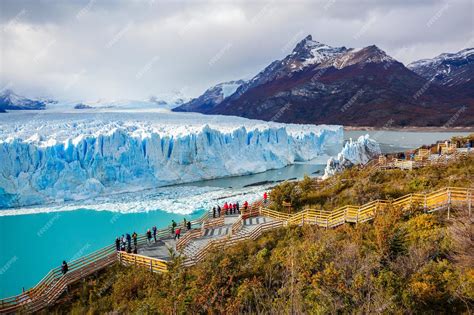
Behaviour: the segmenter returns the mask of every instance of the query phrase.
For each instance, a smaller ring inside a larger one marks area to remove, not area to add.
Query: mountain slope
[[[459,93],[469,96],[474,97],[474,48],[468,48],[455,53],[444,53],[432,59],[424,59],[410,63],[407,67],[421,76],[428,80],[430,80],[437,84],[449,87]]]
[[[453,95],[448,87],[433,84],[391,57],[376,46],[370,46],[360,49],[341,47],[332,47],[313,40],[310,35],[297,44],[290,55],[281,60],[274,61],[252,79],[240,86],[235,93],[214,106],[192,109],[203,113],[233,115],[259,119],[298,123],[328,123],[365,126],[403,126],[407,125],[424,126],[439,126],[447,123],[462,107],[469,119],[456,120],[452,124],[474,124],[473,100],[461,95]]]
[[[407,67],[421,76],[429,80],[433,78],[435,82],[442,85],[453,86],[463,84],[470,81],[474,76],[474,48],[468,48],[455,53],[444,53],[432,59],[424,59],[410,63]]]
[[[202,95],[197,98],[193,99],[188,102],[177,107],[172,111],[191,112],[203,112],[211,110],[217,105],[219,104],[226,98],[233,94],[245,81],[241,80],[231,81],[218,84],[206,90]]]
[[[35,100],[26,98],[15,93],[11,90],[7,88],[0,96],[0,112],[6,112],[6,110],[41,110],[45,109],[47,104],[53,102],[48,100]]]

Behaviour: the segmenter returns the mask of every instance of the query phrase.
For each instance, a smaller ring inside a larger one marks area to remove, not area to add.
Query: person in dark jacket
[[[222,216],[221,215],[221,212],[222,210],[219,204],[217,207],[218,217]]]
[[[116,250],[119,251],[120,251],[120,239],[118,236],[115,241]]]
[[[240,209],[239,202],[236,202],[236,209],[238,214],[240,214]]]
[[[187,224],[187,230],[190,230],[191,228],[191,221],[188,221]]]
[[[156,238],[157,234],[157,228],[156,226],[152,226],[154,227],[152,228],[154,241],[156,244],[157,240],[157,236]]]
[[[137,242],[138,236],[136,232],[133,232],[132,237],[134,244],[135,247],[137,247]]]
[[[212,210],[213,214],[213,218],[217,217],[216,216],[216,207],[213,207]]]
[[[131,235],[128,233],[126,233],[127,249],[130,248],[131,248]]]
[[[67,273],[68,271],[68,263],[67,265],[66,261],[63,261],[61,269],[62,269],[62,271],[63,275]]]
[[[147,240],[147,244],[149,245],[151,244],[152,234],[149,228],[146,233]]]
[[[171,229],[171,234],[174,235],[175,233],[175,231],[177,224],[174,220],[172,220]]]

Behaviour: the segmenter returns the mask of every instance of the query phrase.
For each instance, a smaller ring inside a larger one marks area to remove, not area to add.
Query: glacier
[[[366,164],[371,159],[380,155],[381,151],[379,144],[367,134],[360,136],[355,142],[351,139],[348,140],[339,154],[335,157],[328,159],[323,178],[323,180],[353,165]]]
[[[98,112],[85,109],[78,113],[10,113],[0,118],[0,209],[87,199],[107,194],[142,190],[169,185],[222,177],[251,174],[282,167],[300,161],[305,161],[327,154],[342,146],[343,136],[343,126],[321,126],[272,123],[227,116],[208,116],[192,113],[175,113],[163,111],[144,111]]]

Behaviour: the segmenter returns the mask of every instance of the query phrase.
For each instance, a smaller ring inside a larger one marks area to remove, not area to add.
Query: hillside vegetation
[[[467,214],[467,209],[452,209],[455,218],[448,221],[444,212],[428,214],[415,207],[406,212],[391,208],[377,215],[374,221],[356,225],[345,225],[329,230],[312,226],[282,228],[265,234],[256,241],[246,241],[227,249],[212,252],[202,262],[191,268],[183,268],[179,256],[173,259],[167,274],[153,274],[146,270],[116,265],[102,273],[76,285],[61,299],[60,303],[44,313],[98,314],[106,312],[152,314],[224,314],[254,313],[258,314],[395,313],[472,313],[474,300],[474,228]],[[360,204],[378,198],[395,198],[407,193],[424,191],[447,186],[471,186],[474,172],[474,158],[465,158],[446,166],[429,167],[413,171],[390,171],[369,173],[365,170],[350,169],[326,182],[326,188],[311,189],[312,182],[308,178],[298,183],[284,183],[275,188],[270,195],[277,200],[273,207],[280,208],[279,201],[289,198],[296,206],[293,211],[309,205],[330,209],[347,203]]]
[[[314,181],[308,177],[298,182],[285,182],[277,186],[269,193],[272,201],[271,208],[282,211],[288,211],[283,206],[283,201],[291,202],[293,213],[305,207],[320,209],[331,210],[348,204],[359,205],[378,199],[394,199],[412,193],[420,193],[450,186],[465,187],[473,187],[474,179],[474,157],[470,155],[444,165],[432,165],[410,171],[397,169],[385,170],[374,170],[355,167],[348,169],[324,181],[314,188]]]

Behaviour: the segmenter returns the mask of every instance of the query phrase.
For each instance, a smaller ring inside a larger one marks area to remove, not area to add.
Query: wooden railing
[[[185,265],[191,265],[201,261],[210,250],[230,246],[238,242],[259,237],[263,232],[286,225],[314,224],[328,228],[337,226],[347,222],[358,223],[373,219],[377,212],[390,206],[404,209],[416,205],[421,206],[428,212],[447,208],[449,213],[451,205],[466,204],[469,210],[469,216],[471,216],[473,189],[454,187],[447,187],[430,193],[422,194],[411,194],[392,200],[376,200],[361,206],[355,206],[349,205],[330,211],[314,209],[306,209],[295,214],[282,213],[259,206],[262,203],[256,203],[240,216],[241,221],[251,216],[260,215],[273,218],[274,221],[258,225],[253,231],[245,234],[232,234],[216,240],[212,240],[193,257],[189,258],[185,261]],[[135,265],[148,268],[155,272],[167,272],[166,261],[138,255],[115,251],[115,245],[111,245],[69,263],[69,271],[63,276],[60,267],[53,269],[33,288],[19,295],[0,300],[0,313],[29,312],[35,312],[51,304],[66,290],[67,286],[81,279],[118,261],[126,265]],[[171,226],[158,231],[157,236],[162,237],[169,237]],[[191,222],[193,224],[201,224],[209,217],[207,212],[202,218]],[[236,232],[242,227],[242,221],[231,228],[232,232]],[[146,242],[145,236],[141,235],[138,241],[139,245]],[[190,239],[195,232],[190,232]]]
[[[176,243],[176,249],[179,251],[183,249],[183,248],[187,246],[191,240],[199,237],[202,236],[202,229],[192,229],[184,234],[184,236],[179,239]]]
[[[132,254],[121,251],[117,253],[118,259],[120,263],[126,266],[130,266],[130,265],[142,267],[149,269],[152,272],[168,272],[167,262],[164,260],[154,258],[140,255],[136,254]]]
[[[30,289],[19,295],[0,300],[0,313],[28,312],[29,313],[37,311],[45,307],[56,300],[62,293],[66,289],[68,285],[93,273],[108,266],[116,261],[116,257],[115,246],[111,245],[80,258],[69,263],[69,271],[63,276],[60,267],[51,270],[34,288]]]
[[[47,306],[52,304],[66,289],[70,285],[77,281],[118,261],[119,256],[116,251],[115,244],[105,247],[85,256],[68,263],[69,270],[64,276],[61,271],[61,267],[57,267],[49,271],[45,277],[34,287],[18,295],[6,298],[0,300],[0,314],[22,312],[34,312],[42,309]],[[157,230],[157,238],[168,238],[171,234],[171,226]],[[191,221],[191,225],[200,225],[207,220],[209,214],[207,211],[204,215],[196,220]],[[153,270],[158,271],[163,270],[163,266],[157,260],[152,262]],[[146,236],[143,234],[138,237],[137,244],[140,246],[147,243]],[[140,255],[123,253],[119,254],[124,258],[124,263],[129,263],[128,258],[135,256],[139,257]],[[137,265],[143,266],[143,260],[138,259]],[[178,226],[185,228],[181,222]]]
[[[473,189],[468,188],[449,187],[422,194],[418,193],[406,195],[393,200],[375,200],[360,206],[356,206],[348,205],[331,211],[316,209],[305,209],[297,213],[291,215],[264,208],[262,208],[260,214],[278,220],[285,220],[286,224],[291,225],[299,225],[307,223],[325,227],[334,227],[348,222],[353,223],[361,223],[373,219],[377,212],[391,207],[400,208],[403,210],[415,206],[422,207],[426,212],[430,212],[442,209],[448,209],[448,217],[451,204],[452,205],[464,204],[468,206],[469,216],[471,216],[473,199]]]
[[[203,228],[205,229],[214,228],[220,226],[224,226],[225,216],[222,212],[222,214],[220,217],[214,218],[210,218],[203,223]]]
[[[392,168],[409,169],[417,168],[432,165],[447,165],[450,161],[459,159],[459,158],[474,154],[474,150],[466,151],[461,151],[455,150],[451,152],[444,152],[439,156],[436,154],[428,154],[424,151],[420,154],[416,155],[414,160],[409,160],[393,159],[391,160],[380,158],[372,160],[363,167],[370,169],[377,169],[379,170]]]

